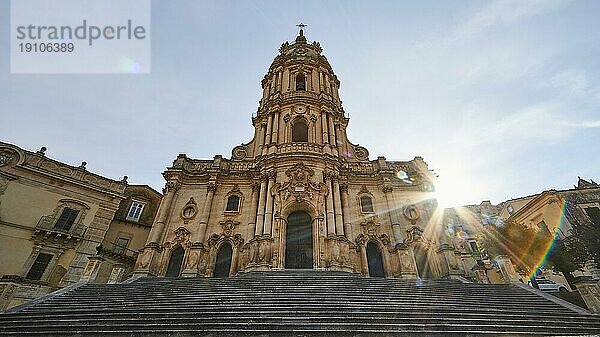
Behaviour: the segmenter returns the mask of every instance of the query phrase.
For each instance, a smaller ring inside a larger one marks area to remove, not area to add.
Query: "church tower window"
[[[304,74],[301,73],[296,76],[296,91],[305,91],[306,89],[306,82]]]
[[[361,209],[362,213],[372,213],[374,212],[371,198],[367,196],[361,196],[360,199]]]
[[[292,133],[292,142],[308,142],[308,125],[302,120],[298,120],[293,124]]]

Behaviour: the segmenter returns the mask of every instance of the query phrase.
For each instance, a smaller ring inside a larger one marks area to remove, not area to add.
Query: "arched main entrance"
[[[372,277],[385,277],[385,275],[382,255],[376,243],[371,241],[367,245],[366,251],[368,264],[369,275]]]
[[[228,277],[230,273],[233,251],[231,246],[228,242],[224,242],[217,253],[214,271],[213,276],[216,277]]]
[[[423,279],[427,279],[432,278],[433,274],[431,269],[430,262],[428,259],[428,249],[420,244],[416,244],[414,250],[415,260],[419,277]]]
[[[290,214],[287,219],[286,242],[285,264],[285,268],[290,269],[313,269],[313,253],[312,230],[312,219],[308,213],[301,211],[297,211]]]
[[[180,276],[181,269],[184,255],[184,250],[180,245],[178,247],[172,250],[169,262],[165,276],[168,277],[176,277]]]

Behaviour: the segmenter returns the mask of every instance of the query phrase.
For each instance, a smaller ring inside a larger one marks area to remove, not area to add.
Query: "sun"
[[[452,172],[453,170],[446,171],[437,178],[435,182],[435,191],[434,196],[437,200],[439,207],[444,208],[449,208],[461,206],[474,203],[477,199],[477,195],[480,189],[473,180],[469,179],[462,174],[462,172]]]

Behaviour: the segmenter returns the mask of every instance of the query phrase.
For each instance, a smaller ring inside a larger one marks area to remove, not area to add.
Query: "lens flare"
[[[141,69],[141,65],[137,62],[128,57],[126,57],[121,60],[121,69],[124,71],[135,74],[140,73]]]
[[[565,224],[567,205],[567,198],[563,198],[559,219],[551,219],[557,223],[556,229],[553,236],[546,242],[546,246],[543,252],[540,256],[537,263],[528,276],[529,280],[534,279],[542,267],[544,267],[554,246],[558,240],[560,234],[564,228]],[[530,247],[528,247],[528,251]]]

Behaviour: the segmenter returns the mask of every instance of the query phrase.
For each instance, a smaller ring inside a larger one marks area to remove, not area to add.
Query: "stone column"
[[[350,239],[354,238],[354,234],[351,229],[350,210],[348,198],[348,187],[347,183],[340,183],[340,195],[342,206],[342,213],[344,224],[344,232],[347,238]]]
[[[338,235],[344,235],[344,232],[341,201],[340,196],[340,187],[338,177],[332,179],[333,187],[333,194],[335,211],[336,233]]]
[[[324,111],[323,110],[321,115],[322,133],[322,140],[323,144],[328,144],[329,142],[328,130],[327,117],[327,113]]]
[[[258,127],[258,134],[257,138],[258,142],[258,151],[261,151],[264,144],[264,140],[265,134],[264,129],[266,126],[265,124],[261,123],[260,123]]]
[[[260,195],[258,205],[257,217],[256,218],[255,236],[259,236],[262,235],[264,227],[264,216],[267,187],[266,184],[266,177],[261,177],[260,191]]]
[[[269,113],[267,127],[265,143],[266,146],[269,146],[271,142],[272,125],[273,121],[273,115],[271,112],[267,112]]]
[[[256,183],[253,187],[252,204],[250,215],[251,214],[253,222],[249,223],[248,227],[247,240],[249,240],[253,238],[255,234],[256,226],[256,216],[258,208],[260,184]]]
[[[322,122],[321,122],[317,119],[318,120],[314,123],[315,129],[315,134],[316,134],[314,142],[315,142],[318,144],[323,144],[323,139]]]
[[[277,142],[279,143],[283,143],[286,142],[286,137],[285,128],[286,124],[284,121],[284,117],[282,117],[282,113],[280,111],[279,116],[279,123],[278,121],[279,127],[278,134],[278,138]]]
[[[329,144],[333,146],[336,146],[335,131],[334,125],[333,118],[330,114],[328,117],[328,122],[329,128],[328,126],[329,132]]]
[[[343,142],[344,137],[343,139],[341,128],[342,130],[342,125],[340,124],[339,123],[336,127],[336,134],[337,144],[336,144],[340,153],[342,153],[344,152],[344,148],[345,142]]]
[[[279,71],[277,73],[277,91],[280,92],[281,92],[282,80],[282,73],[283,72]]]
[[[167,182],[165,187],[163,191],[165,194],[161,202],[155,222],[150,231],[146,245],[158,245],[162,236],[167,218],[169,213],[171,209],[172,202],[174,198],[176,191],[180,188],[180,183],[175,180]]]
[[[197,232],[193,240],[193,243],[199,243],[203,244],[205,237],[206,232],[211,210],[214,196],[214,192],[216,191],[216,185],[214,182],[210,182],[207,186],[207,194],[206,198],[200,218]]]
[[[279,111],[277,111],[274,113],[273,124],[273,128],[271,143],[278,143],[278,139],[279,119]]]
[[[360,248],[361,268],[361,272],[363,276],[369,276],[368,265],[368,261],[366,251],[366,247],[364,244],[360,244]]]
[[[319,82],[320,92],[324,92],[324,86],[323,73],[321,72],[319,72]]]
[[[325,177],[326,181],[326,185],[328,188],[329,192],[326,197],[326,207],[327,235],[335,234],[335,228],[336,228],[335,224],[334,209],[333,196],[332,177],[329,175]]]
[[[393,187],[388,185],[383,187],[385,197],[389,216],[392,227],[393,232],[395,241],[395,244],[400,243],[404,241],[404,237],[402,231],[398,214],[396,208],[396,206],[393,194]]]
[[[272,234],[273,206],[274,200],[271,191],[272,186],[273,188],[275,177],[275,172],[271,172],[269,176],[268,183],[266,191],[266,207],[264,219],[264,229],[263,234],[273,235]]]

